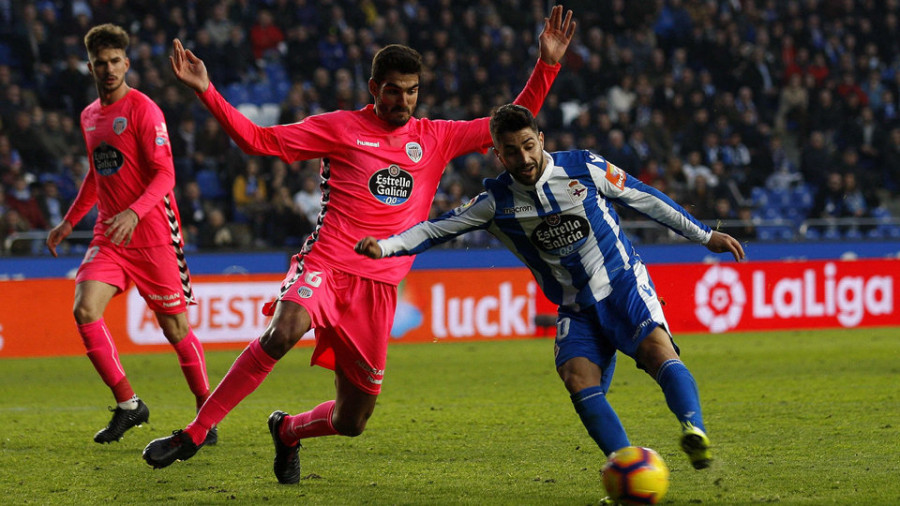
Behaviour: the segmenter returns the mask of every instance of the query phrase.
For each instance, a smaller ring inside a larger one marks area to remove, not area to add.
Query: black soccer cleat
[[[298,483],[300,479],[301,467],[299,460],[298,451],[301,446],[299,442],[293,446],[289,446],[284,443],[279,435],[279,430],[284,419],[288,414],[282,411],[276,410],[268,417],[268,426],[273,439],[275,450],[275,455],[273,468],[275,476],[281,484],[294,484]]]
[[[195,444],[187,433],[181,430],[175,430],[170,436],[153,440],[144,449],[142,455],[145,461],[150,465],[157,469],[167,467],[177,460],[183,461],[188,459],[197,453],[200,447]]]
[[[136,409],[132,410],[126,410],[118,407],[108,409],[113,412],[113,417],[107,426],[96,433],[94,437],[94,441],[102,444],[120,440],[126,431],[149,420],[149,409],[143,401],[138,399],[138,405]]]
[[[207,434],[206,438],[201,446],[209,446],[216,445],[218,441],[218,435],[217,426],[213,426]]]

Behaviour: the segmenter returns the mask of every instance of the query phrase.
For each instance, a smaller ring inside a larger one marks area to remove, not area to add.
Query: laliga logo
[[[717,265],[710,268],[698,282],[695,286],[695,314],[698,320],[712,332],[717,333],[724,332],[737,326],[740,321],[747,300],[745,290],[737,271],[731,268]]]

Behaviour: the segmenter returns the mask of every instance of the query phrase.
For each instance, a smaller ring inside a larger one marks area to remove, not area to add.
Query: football
[[[601,470],[603,483],[611,500],[618,504],[631,505],[656,504],[662,500],[669,488],[669,471],[665,463],[658,453],[651,449],[642,447],[630,446],[621,449],[611,454]]]

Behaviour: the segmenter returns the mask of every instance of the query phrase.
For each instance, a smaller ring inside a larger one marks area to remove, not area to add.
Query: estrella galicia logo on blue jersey
[[[118,149],[103,142],[94,149],[92,155],[94,166],[98,174],[102,176],[109,176],[118,172],[122,167],[124,163],[124,155]]]
[[[387,168],[379,170],[372,175],[369,181],[369,187],[370,191],[374,197],[383,203],[394,206],[403,204],[410,198],[413,188],[413,177],[394,163]]]
[[[532,231],[531,240],[537,247],[551,254],[559,256],[566,256],[577,250],[585,241],[589,233],[590,226],[587,220],[581,216],[558,214],[553,214],[545,217],[543,222]]]

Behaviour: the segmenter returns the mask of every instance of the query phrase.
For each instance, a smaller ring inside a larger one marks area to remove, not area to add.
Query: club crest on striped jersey
[[[410,142],[405,145],[405,149],[406,153],[412,162],[416,163],[420,161],[423,155],[423,150],[422,146],[418,143],[414,142]]]
[[[611,163],[607,162],[606,179],[614,186],[620,190],[624,190],[626,177],[626,173],[621,169]]]
[[[373,196],[381,202],[385,204],[394,206],[404,204],[410,197],[413,189],[414,181],[410,173],[402,169],[397,164],[393,164],[388,167],[375,172],[370,178],[368,183],[369,189]]]
[[[590,232],[590,226],[586,218],[581,216],[558,213],[546,216],[541,224],[534,228],[531,234],[531,242],[542,250],[557,256],[565,256],[573,253],[585,242]]]
[[[567,188],[567,192],[570,196],[574,204],[580,204],[584,200],[587,195],[587,187],[583,185],[580,181],[575,180],[571,180],[568,184]]]
[[[123,133],[127,126],[127,119],[124,117],[116,117],[113,122],[113,130],[116,135],[119,135]]]

